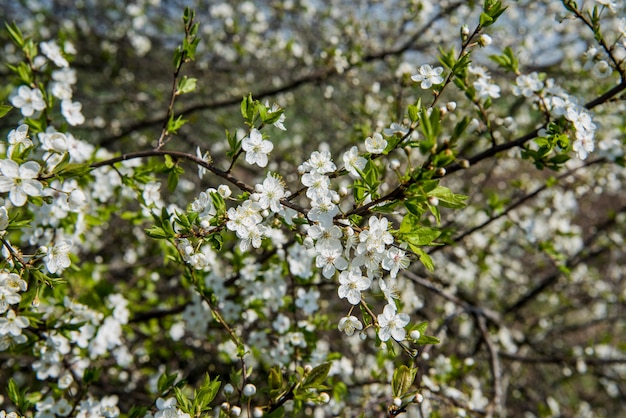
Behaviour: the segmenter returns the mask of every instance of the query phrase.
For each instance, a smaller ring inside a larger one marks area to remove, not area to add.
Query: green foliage
[[[392,381],[392,396],[400,398],[405,396],[410,389],[414,382],[418,369],[412,367],[410,368],[405,365],[401,365],[395,369],[393,374]]]
[[[319,388],[322,387],[322,384],[326,379],[331,367],[331,362],[326,362],[312,369],[306,376],[300,387],[303,389]]]
[[[504,13],[507,8],[502,6],[502,2],[498,0],[485,0],[483,6],[483,11],[480,16],[480,26],[487,27],[495,23],[500,16]]]
[[[10,378],[7,385],[7,393],[11,401],[16,407],[18,411],[21,415],[24,415],[33,408],[34,404],[30,401],[29,402],[27,394],[29,389],[22,389],[20,390],[17,384],[13,378]]]
[[[184,94],[192,92],[196,90],[196,87],[197,79],[195,78],[184,76],[183,78],[179,80],[176,91],[176,95]]]
[[[12,106],[8,105],[6,105],[0,102],[0,118],[2,118],[8,114],[13,108]]]
[[[519,73],[519,62],[513,51],[511,47],[506,47],[501,55],[490,55],[489,58],[500,66],[508,71],[515,73]]]

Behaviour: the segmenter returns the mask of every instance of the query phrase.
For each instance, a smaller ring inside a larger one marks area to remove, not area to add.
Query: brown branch
[[[251,186],[235,177],[231,174],[214,166],[201,158],[194,155],[182,152],[156,149],[158,150],[152,150],[140,151],[121,155],[113,158],[92,163],[89,167],[96,168],[107,166],[111,166],[116,163],[133,159],[168,155],[175,158],[188,160],[208,170],[219,177],[223,178],[243,191],[254,193],[255,189]],[[305,215],[308,213],[308,210],[286,199],[281,199],[281,204]]]

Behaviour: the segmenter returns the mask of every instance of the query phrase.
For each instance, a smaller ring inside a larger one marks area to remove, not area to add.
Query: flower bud
[[[491,36],[484,34],[480,36],[478,40],[478,44],[482,47],[484,47],[490,45],[492,42]]]
[[[468,36],[469,36],[469,28],[467,24],[463,24],[465,25],[462,25],[461,32],[462,37],[465,38]]]
[[[237,417],[239,417],[241,414],[241,407],[237,406],[233,406],[230,411],[230,416]]]
[[[247,397],[251,397],[255,395],[256,393],[256,389],[255,385],[248,383],[250,384],[246,384],[243,389],[243,395]]]
[[[234,393],[234,387],[229,383],[228,383],[224,386],[223,391],[224,395],[228,397]]]
[[[417,330],[414,330],[410,332],[410,336],[412,339],[417,341],[421,337],[421,333]]]
[[[393,402],[394,406],[399,407],[401,406],[402,402],[401,398],[397,397],[394,397]]]
[[[323,403],[327,403],[330,401],[330,397],[327,392],[324,392],[320,393],[319,401]]]
[[[452,101],[448,102],[447,101],[446,105],[445,105],[448,110],[448,111],[452,112],[456,109],[457,105],[456,102]]]

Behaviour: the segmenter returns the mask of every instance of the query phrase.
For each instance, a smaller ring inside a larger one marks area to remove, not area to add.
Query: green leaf
[[[175,191],[178,184],[179,178],[179,173],[175,170],[171,170],[168,175],[167,184],[168,191],[171,193]]]
[[[410,242],[408,244],[410,249],[417,255],[419,256],[420,261],[428,270],[432,272],[435,268],[434,263],[432,259],[424,250]]]
[[[211,409],[209,405],[213,400],[217,394],[219,390],[221,385],[220,381],[216,379],[212,381],[207,373],[204,380],[199,389],[195,394],[193,402],[193,410],[196,412],[203,412],[208,411]]]
[[[279,368],[276,366],[269,370],[270,371],[268,379],[270,389],[272,390],[281,389],[283,384],[283,378]]]
[[[242,99],[241,106],[241,113],[243,117],[245,122],[250,126],[254,125],[254,120],[257,110],[258,103],[253,100],[251,93]]]
[[[178,95],[188,93],[195,91],[196,87],[197,79],[184,76],[178,83],[176,94]]]
[[[327,377],[331,367],[331,362],[326,362],[316,367],[308,373],[301,387],[305,389],[306,388],[313,388],[318,386],[322,384]]]
[[[439,344],[440,340],[437,338],[433,336],[421,335],[419,339],[417,340],[417,344],[424,345]]]
[[[133,405],[129,411],[128,414],[128,418],[141,418],[145,416],[147,411],[147,407],[143,406],[137,406]]]
[[[468,198],[467,196],[453,193],[446,187],[438,186],[427,195],[435,197],[439,200],[439,205],[445,207],[455,209],[459,209],[464,208],[467,204],[466,202]]]
[[[191,409],[191,405],[189,400],[187,397],[179,387],[174,387],[174,394],[177,401],[177,406],[185,413],[189,413],[193,412]]]
[[[8,32],[10,37],[13,41],[15,44],[21,48],[24,44],[24,38],[22,33],[16,23],[9,24],[5,21],[5,26]]]
[[[480,16],[479,22],[482,27],[485,27],[491,25],[493,22],[494,24],[494,19],[489,15],[488,14],[483,12]]]
[[[280,407],[268,414],[262,415],[266,418],[283,418],[285,415],[285,410],[283,406],[280,406]]]
[[[14,378],[10,378],[7,387],[7,391],[9,398],[15,405],[19,405],[21,404],[23,399],[23,395],[19,390],[19,389],[16,383],[13,379]]]
[[[98,380],[100,375],[100,369],[92,367],[89,367],[83,371],[83,377],[82,381],[86,384],[89,385]]]
[[[492,61],[496,62],[499,66],[512,72],[517,72],[518,70],[519,63],[513,52],[512,48],[506,47],[503,51],[502,55],[490,55],[489,57]]]
[[[441,231],[433,228],[427,227],[420,227],[413,231],[409,234],[402,235],[401,238],[412,244],[420,246],[425,246],[430,244],[437,238],[441,235]]]
[[[152,226],[154,227],[147,228],[144,230],[146,234],[150,237],[154,239],[166,239],[170,237],[170,235],[169,234],[165,232],[163,228],[156,226]]]
[[[416,105],[409,105],[408,108],[408,115],[411,121],[413,122],[417,122],[419,119],[419,107]]]
[[[417,372],[417,368],[410,368],[405,365],[401,365],[394,371],[392,381],[392,392],[394,397],[400,397],[407,393],[414,381]]]
[[[4,117],[9,111],[13,109],[13,107],[9,105],[0,104],[0,118]]]
[[[82,164],[74,163],[68,163],[59,171],[56,174],[65,178],[74,177],[82,177],[89,173],[93,168],[87,163]],[[69,162],[69,153],[67,153],[68,157]]]
[[[174,115],[171,115],[166,128],[167,132],[170,133],[175,134],[181,127],[185,125],[188,120],[183,119],[182,115],[179,115],[178,118],[174,119]]]
[[[195,10],[187,6],[184,10],[183,17],[183,21],[185,25],[186,26],[187,26],[192,23],[195,17]]]
[[[275,112],[269,112],[262,118],[262,122],[267,125],[269,125],[273,124],[278,121],[281,117],[283,115],[284,111],[285,110],[281,109]]]

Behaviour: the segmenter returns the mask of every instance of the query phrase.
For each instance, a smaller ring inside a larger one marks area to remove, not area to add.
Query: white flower
[[[344,332],[349,336],[353,335],[356,330],[362,330],[363,326],[361,322],[355,316],[351,315],[340,319],[338,326],[339,331]]]
[[[12,292],[23,292],[27,290],[28,286],[27,282],[21,278],[18,274],[5,271],[0,271],[0,287],[6,288]]]
[[[393,243],[393,236],[387,231],[388,225],[388,221],[385,217],[377,218],[373,215],[369,220],[369,230],[365,230],[360,233],[359,238],[360,243],[358,247],[359,254],[366,251],[370,251],[379,253],[383,253],[385,249],[385,244],[389,244]]]
[[[69,415],[72,411],[72,406],[65,398],[61,398],[58,402],[56,402],[51,412],[52,412],[56,415],[63,417],[65,417]],[[63,376],[68,376],[71,378],[72,375],[69,373],[67,373]]]
[[[373,154],[381,154],[385,149],[387,145],[387,141],[384,139],[380,133],[374,133],[372,137],[368,137],[365,141],[366,151]]]
[[[40,111],[46,108],[46,104],[40,90],[36,88],[32,89],[26,86],[20,86],[17,91],[17,94],[12,97],[11,102],[15,107],[20,108],[22,115],[26,117],[32,116],[36,111]]]
[[[315,241],[315,249],[319,252],[323,249],[334,249],[343,250],[341,243],[341,239],[343,235],[342,230],[338,226],[334,225],[327,228],[319,225],[313,225],[307,230],[307,235]]]
[[[338,214],[339,210],[338,206],[333,203],[329,198],[325,197],[324,198],[316,199],[311,202],[312,207],[310,211],[308,212],[307,217],[310,220],[319,222],[322,227],[326,228],[330,228],[333,223],[334,216]]]
[[[9,192],[9,200],[16,206],[23,206],[27,200],[27,196],[41,196],[43,188],[42,184],[36,180],[40,170],[39,164],[34,161],[29,161],[19,166],[14,160],[0,160],[0,193]]]
[[[245,161],[251,164],[256,164],[261,167],[267,166],[268,160],[268,155],[273,149],[273,144],[269,141],[263,139],[261,132],[256,129],[252,129],[249,136],[243,139],[242,144],[242,148],[246,153]]]
[[[7,286],[3,285],[0,288],[0,314],[4,313],[9,309],[10,305],[14,305],[20,303],[21,299],[21,295]]]
[[[16,315],[15,311],[9,310],[6,315],[6,317],[0,318],[0,336],[3,336],[9,334],[13,336],[17,336],[22,334],[22,329],[27,328],[30,323],[28,318]]]
[[[513,93],[517,96],[521,95],[525,97],[529,97],[533,95],[533,93],[540,91],[544,87],[544,83],[539,79],[538,73],[532,72],[531,74],[525,75],[521,75],[516,78],[516,85],[513,89]]]
[[[69,253],[71,249],[71,242],[67,241],[62,241],[48,249],[47,254],[44,258],[44,262],[48,271],[52,274],[59,272],[66,268],[70,266],[71,262],[69,257]]]
[[[227,213],[229,220],[227,223],[227,228],[232,231],[235,231],[240,238],[249,235],[247,230],[255,226],[263,220],[262,216],[260,214],[261,208],[259,204],[250,200],[246,200],[241,205],[236,208],[230,208]]]
[[[348,263],[346,259],[342,257],[342,248],[326,248],[322,248],[316,258],[316,268],[322,268],[322,273],[325,278],[329,279],[334,275],[336,270],[344,270],[348,267]]]
[[[611,12],[616,13],[617,9],[618,7],[619,9],[619,3],[613,0],[594,0],[598,3],[608,8]]]
[[[63,68],[52,72],[52,79],[57,82],[64,84],[71,85],[69,86],[76,84],[77,80],[76,74],[76,70],[69,68]]]
[[[394,284],[388,285],[386,281],[382,277],[379,280],[379,287],[383,294],[388,304],[396,306],[394,299],[399,299],[399,294],[398,290]]]
[[[343,159],[345,168],[351,175],[355,177],[359,177],[359,171],[361,171],[365,168],[367,161],[365,158],[359,156],[357,147],[353,146],[350,150],[343,154]]]
[[[406,314],[402,313],[398,314],[394,305],[388,304],[383,308],[383,313],[378,315],[377,319],[379,327],[379,338],[383,341],[387,341],[391,337],[398,341],[404,340],[406,335],[406,330],[403,328],[410,322],[410,317]]]
[[[400,124],[393,122],[395,123],[391,123],[390,127],[383,130],[383,133],[387,136],[392,136],[397,135],[402,137],[406,135],[409,131],[409,129],[405,127]]]
[[[0,209],[0,231],[5,231],[9,224],[9,218],[7,209],[5,206],[1,206]]]
[[[336,166],[332,161],[331,155],[329,151],[313,151],[309,159],[298,168],[300,172],[316,172],[320,174],[330,173],[336,170]]]
[[[386,253],[381,265],[385,270],[389,271],[392,278],[396,277],[399,270],[401,269],[405,269],[409,266],[410,262],[409,258],[406,256],[404,251],[396,247],[391,247]]]
[[[69,65],[68,61],[63,57],[61,48],[53,41],[44,42],[40,43],[40,47],[43,54],[56,64],[56,66],[61,67],[68,67]]]
[[[312,172],[304,174],[301,179],[302,184],[307,187],[306,196],[311,199],[322,197],[327,195],[330,187],[330,181],[329,177],[322,174],[316,171],[312,171]]]
[[[370,287],[371,281],[369,278],[362,276],[359,269],[354,269],[342,272],[339,277],[339,281],[340,285],[338,289],[338,294],[340,298],[346,298],[351,304],[356,305],[360,303],[361,299],[361,291],[366,290]]]
[[[281,205],[280,200],[286,196],[285,189],[280,179],[268,173],[266,178],[262,184],[258,184],[254,187],[257,192],[252,195],[253,198],[258,201],[262,209],[269,209],[275,213],[279,213],[281,210]]]
[[[500,98],[500,88],[498,85],[490,83],[488,78],[482,77],[472,83],[479,97],[484,98],[488,97],[495,98]]]
[[[319,309],[318,300],[320,296],[319,291],[312,289],[308,291],[302,288],[298,288],[297,292],[297,296],[295,304],[298,308],[301,308],[306,315],[311,315]]]
[[[277,121],[273,123],[274,126],[281,130],[286,131],[284,124],[283,124],[286,118],[285,114],[283,112]],[[279,106],[277,104],[273,104],[270,110],[269,111],[270,113],[274,113],[279,111],[281,110]]]
[[[69,147],[69,142],[65,134],[60,132],[48,132],[44,133],[39,133],[38,136],[39,140],[42,144],[43,149],[54,152],[59,153],[63,153],[68,151]]]
[[[10,131],[7,137],[9,144],[7,151],[7,156],[12,155],[13,149],[20,146],[24,149],[29,148],[33,146],[33,142],[28,138],[28,125],[23,124],[14,129]]]
[[[202,153],[199,146],[198,146],[196,150],[196,156],[200,159],[207,163],[210,163],[210,155],[208,151],[206,151],[203,155]],[[207,170],[206,168],[200,165],[198,165],[198,176],[201,180],[202,179]]]
[[[54,80],[51,84],[51,91],[54,96],[61,100],[71,99],[73,95],[72,87],[76,82],[76,74],[75,69],[63,68],[52,73],[52,79]]]
[[[582,137],[576,139],[572,145],[572,149],[576,152],[579,159],[584,160],[588,157],[588,154],[594,151],[595,145],[593,141],[593,137]]]
[[[433,85],[437,85],[443,83],[444,79],[441,75],[443,72],[443,67],[439,67],[433,68],[430,65],[426,64],[421,66],[418,70],[418,74],[411,76],[411,79],[416,82],[421,82],[420,87],[423,89],[429,89]]]
[[[72,190],[67,197],[67,202],[69,210],[73,212],[78,212],[87,205],[87,198],[83,191],[77,188]]]
[[[62,114],[70,125],[74,126],[83,124],[85,122],[85,118],[81,112],[82,108],[82,104],[79,102],[73,102],[68,99],[61,101],[61,108]]]

